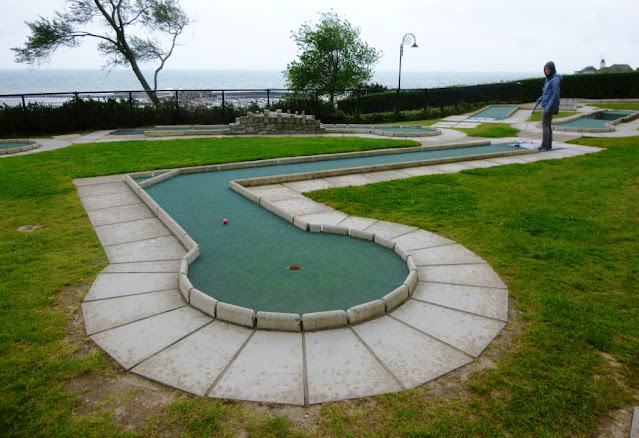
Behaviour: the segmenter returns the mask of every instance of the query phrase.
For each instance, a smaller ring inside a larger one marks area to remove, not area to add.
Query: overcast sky
[[[181,37],[180,44],[164,69],[284,70],[287,64],[296,58],[297,48],[290,35],[305,22],[318,22],[320,12],[332,10],[361,29],[361,38],[371,46],[384,52],[376,70],[394,70],[398,68],[400,44],[405,33],[415,34],[419,48],[405,50],[402,65],[402,71],[540,71],[547,60],[554,60],[560,73],[570,73],[589,65],[599,66],[600,57],[603,53],[608,64],[626,63],[635,69],[639,67],[639,0],[565,0],[545,1],[523,0],[324,0],[311,2],[300,0],[181,0],[181,6],[195,21]],[[64,8],[65,0],[24,0],[11,2],[10,7],[3,8],[0,30],[0,68],[26,68],[14,62],[14,54],[9,48],[24,45],[29,29],[23,22],[36,20],[38,16],[53,17],[53,12]],[[95,42],[88,40],[78,49],[62,49],[47,63],[37,68],[99,68],[104,63],[95,52]]]

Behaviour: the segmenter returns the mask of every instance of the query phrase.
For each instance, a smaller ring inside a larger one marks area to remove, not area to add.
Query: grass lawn
[[[592,105],[598,108],[607,109],[628,110],[639,111],[639,103],[621,103],[617,104],[602,104]]]
[[[413,145],[411,141],[327,138],[215,139],[105,143],[74,146],[60,150],[0,159],[0,371],[0,436],[235,436],[244,428],[252,437],[491,436],[591,436],[618,409],[639,404],[639,220],[639,137],[612,139],[580,139],[580,143],[606,147],[606,151],[581,157],[465,171],[458,174],[419,177],[365,186],[316,192],[310,196],[348,213],[417,226],[457,241],[487,260],[509,286],[512,319],[497,340],[482,356],[490,365],[463,378],[456,372],[410,391],[307,408],[293,408],[200,398],[170,390],[173,399],[144,412],[134,392],[117,393],[87,407],[92,385],[113,386],[111,382],[129,375],[85,337],[77,308],[95,277],[108,263],[72,183],[73,178],[144,170],[286,156]],[[122,426],[127,407],[134,405],[143,413],[133,429]],[[311,421],[299,420],[310,411]],[[84,381],[83,391],[72,390]]]
[[[543,111],[541,107],[539,107],[535,112],[530,119],[531,122],[541,122],[543,117]],[[553,120],[559,119],[579,114],[578,112],[560,111],[559,113],[553,116]]]
[[[516,137],[520,131],[507,124],[497,123],[481,123],[475,128],[451,128],[456,130],[461,131],[472,137],[499,138],[512,137]]]

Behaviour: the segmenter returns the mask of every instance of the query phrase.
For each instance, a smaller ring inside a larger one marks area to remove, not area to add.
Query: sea
[[[141,91],[142,87],[131,70],[119,69],[111,70],[31,68],[27,69],[0,69],[0,95],[82,92],[107,91]],[[234,90],[285,89],[286,85],[283,72],[275,70],[194,70],[164,69],[158,76],[158,90]],[[482,72],[402,71],[401,89],[437,88],[441,87],[484,84],[538,77],[543,76],[537,72],[512,71],[506,72]],[[398,88],[398,71],[376,71],[371,81],[393,89]],[[153,73],[148,71],[144,74],[153,88]]]

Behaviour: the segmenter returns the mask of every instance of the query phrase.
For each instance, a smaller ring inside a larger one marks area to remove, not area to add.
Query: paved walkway
[[[253,194],[279,206],[284,213],[294,216],[301,202],[307,223],[335,225],[368,232],[401,246],[411,258],[418,281],[411,296],[399,307],[379,318],[338,329],[299,333],[258,330],[221,321],[190,306],[180,292],[179,275],[181,259],[188,251],[119,175],[74,180],[81,198],[111,264],[98,275],[82,305],[88,335],[127,370],[165,384],[199,395],[221,398],[305,405],[398,391],[417,386],[471,362],[479,355],[506,324],[508,309],[508,289],[487,262],[459,244],[425,230],[366,218],[351,217],[305,198],[303,192],[321,188],[363,184],[428,174],[457,172],[464,169],[569,157],[599,151],[595,148],[555,143],[557,151],[463,162],[252,187]]]

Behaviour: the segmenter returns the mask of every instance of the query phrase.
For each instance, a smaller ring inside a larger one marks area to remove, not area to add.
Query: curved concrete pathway
[[[506,286],[486,262],[459,244],[421,229],[365,218],[351,217],[303,197],[303,192],[326,187],[357,185],[427,174],[456,172],[464,169],[569,157],[599,151],[598,148],[556,144],[560,149],[545,153],[462,162],[253,187],[253,192],[295,215],[297,205],[303,204],[304,220],[311,224],[335,225],[368,232],[402,245],[414,259],[418,282],[412,295],[405,303],[382,317],[359,324],[331,330],[297,333],[267,331],[233,325],[216,319],[190,306],[179,292],[178,277],[181,259],[188,251],[128,186],[121,175],[74,180],[81,198],[111,264],[98,275],[82,305],[88,335],[127,370],[154,380],[198,395],[232,399],[305,405],[398,391],[417,386],[473,361],[502,329],[507,321],[508,293]]]

